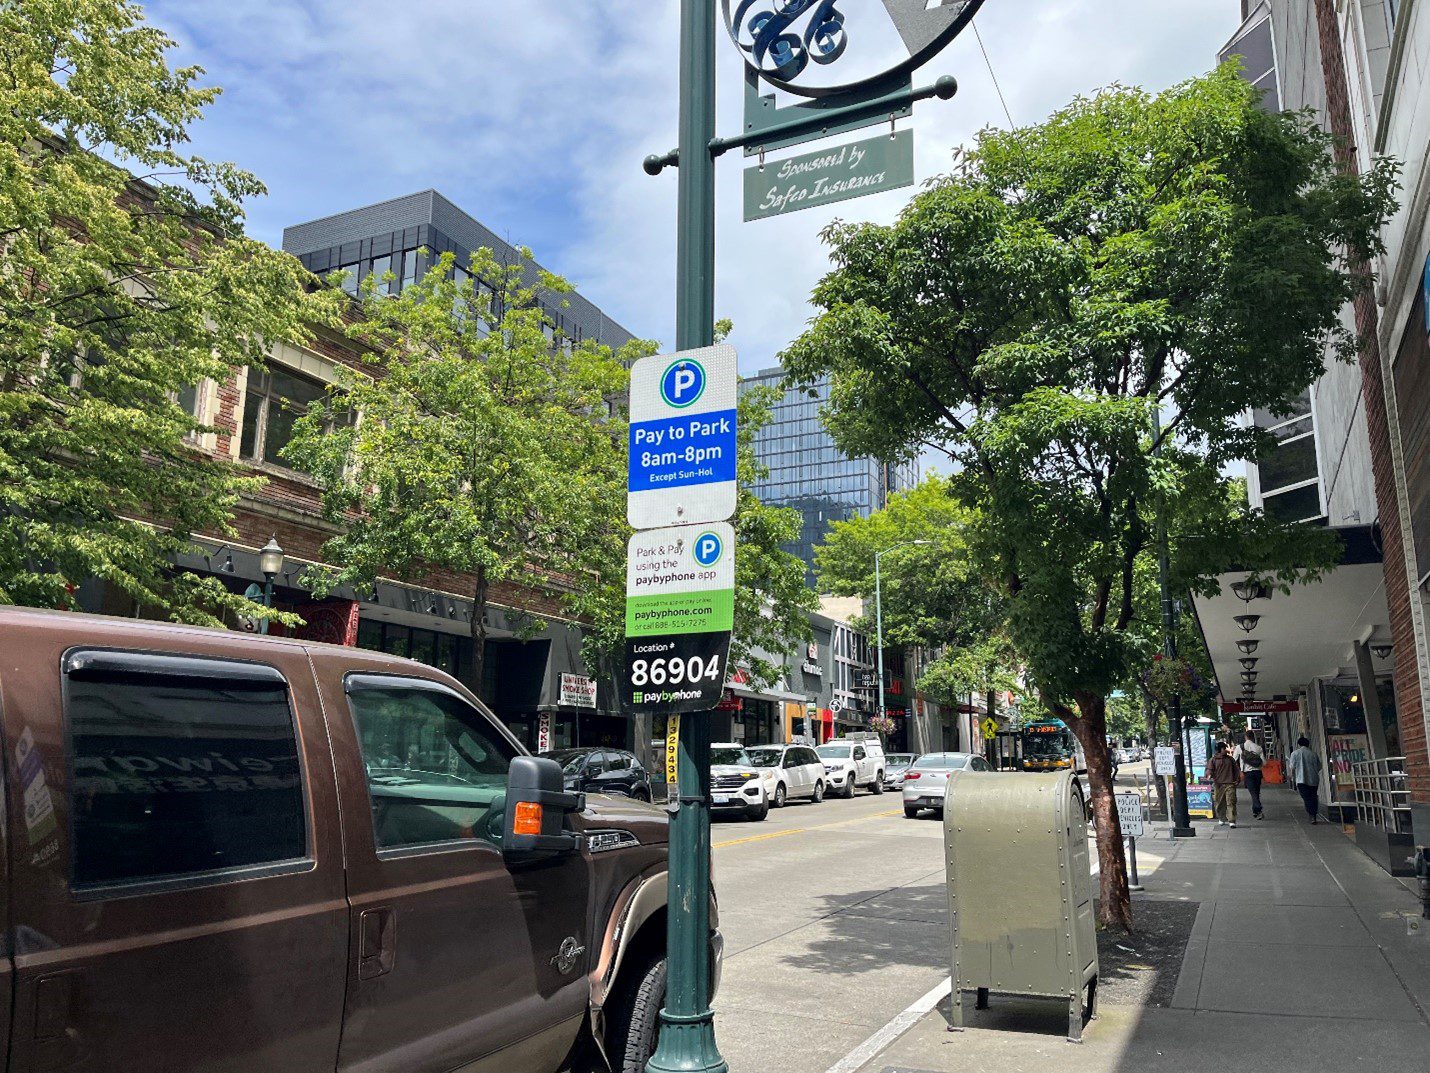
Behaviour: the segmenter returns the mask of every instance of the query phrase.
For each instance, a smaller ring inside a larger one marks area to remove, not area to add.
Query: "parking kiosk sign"
[[[623,683],[624,701],[629,711],[709,711],[721,698],[725,682],[734,606],[734,532],[731,524],[720,522],[699,526],[678,526],[635,533],[628,544],[626,618],[626,675]]]
[[[629,438],[628,521],[636,530],[679,525],[698,525],[730,519],[736,507],[737,380],[736,353],[731,345],[719,345],[668,355],[643,357],[632,366]]]

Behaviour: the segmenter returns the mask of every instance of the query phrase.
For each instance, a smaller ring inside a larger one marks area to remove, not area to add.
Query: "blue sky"
[[[193,132],[196,152],[246,166],[267,183],[270,195],[250,204],[250,231],[277,245],[283,226],[433,186],[497,232],[532,249],[632,332],[670,344],[672,335],[675,173],[649,178],[639,168],[643,156],[675,145],[678,5],[674,0],[402,0],[155,1],[146,5],[151,19],[181,41],[172,62],[200,64],[225,92]],[[1015,122],[1034,122],[1075,95],[1116,81],[1159,89],[1209,68],[1239,19],[1236,0],[988,0],[977,21]],[[809,316],[807,295],[827,264],[817,233],[833,218],[891,220],[908,198],[907,189],[746,225],[740,221],[740,158],[730,153],[719,166],[717,313],[733,318],[743,371],[768,367]],[[947,168],[953,150],[982,126],[1007,124],[976,43],[967,33],[917,77],[955,74],[962,88],[953,102],[925,102],[915,113],[917,175],[922,180]],[[723,36],[719,43],[719,128],[738,127],[742,92],[740,56]]]

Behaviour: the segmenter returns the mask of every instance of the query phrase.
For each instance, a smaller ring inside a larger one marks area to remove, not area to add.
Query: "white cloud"
[[[493,229],[528,244],[626,327],[670,345],[673,335],[675,172],[651,179],[640,170],[643,156],[673,147],[676,138],[678,5],[671,0],[525,0],[516,4],[484,0],[271,0],[266,4],[216,4],[210,0],[154,0],[150,17],[182,38],[182,62],[202,62],[228,91],[198,136],[200,151],[251,166],[271,185],[272,197],[254,210],[254,224],[263,237],[275,240],[282,225],[434,185]],[[1158,89],[1210,67],[1238,15],[1232,0],[1024,0],[990,0],[977,20],[1015,121],[1034,122],[1076,94],[1116,81]],[[717,168],[717,314],[733,317],[746,371],[768,365],[808,318],[807,295],[827,263],[817,232],[833,218],[891,220],[908,198],[905,190],[750,224],[741,223],[741,155],[731,152]],[[971,33],[916,76],[917,81],[954,73],[962,87],[953,102],[926,101],[915,112],[917,173],[923,179],[948,167],[952,150],[985,124],[1002,124],[1002,111]],[[719,130],[738,129],[743,95],[740,58],[722,34],[718,44]]]

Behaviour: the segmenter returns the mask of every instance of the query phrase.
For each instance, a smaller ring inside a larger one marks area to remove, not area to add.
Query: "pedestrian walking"
[[[1318,797],[1319,782],[1322,765],[1320,758],[1311,750],[1309,740],[1304,736],[1297,738],[1297,747],[1292,753],[1289,759],[1289,767],[1291,779],[1301,797],[1312,824],[1318,823],[1319,802]]]
[[[1239,764],[1233,758],[1225,741],[1218,741],[1213,756],[1208,765],[1208,775],[1213,785],[1213,803],[1217,826],[1236,827],[1237,811],[1237,788],[1242,778]]]
[[[1261,793],[1263,778],[1262,768],[1265,761],[1265,753],[1256,742],[1252,731],[1247,730],[1242,744],[1235,749],[1233,757],[1239,765],[1244,783],[1251,797],[1253,817],[1258,820],[1264,819],[1264,814]]]

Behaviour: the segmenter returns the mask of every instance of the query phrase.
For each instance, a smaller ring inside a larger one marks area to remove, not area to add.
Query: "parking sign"
[[[737,374],[735,349],[727,344],[642,359],[632,366],[629,440],[628,521],[636,529],[703,524],[727,520],[734,514],[736,503]]]

